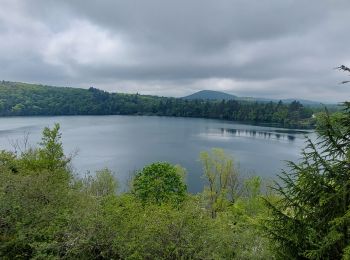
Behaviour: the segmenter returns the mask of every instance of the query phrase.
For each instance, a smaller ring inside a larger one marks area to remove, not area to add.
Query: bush
[[[184,171],[182,168],[174,166],[166,162],[157,162],[143,168],[136,176],[133,182],[133,192],[137,198],[138,198],[144,203],[153,203],[157,204],[168,203],[168,202],[178,204],[182,202],[185,199],[187,187],[184,182]]]

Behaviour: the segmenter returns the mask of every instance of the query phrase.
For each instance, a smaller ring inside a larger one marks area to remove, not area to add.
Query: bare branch
[[[17,155],[25,152],[30,148],[29,141],[29,132],[24,132],[23,135],[23,137],[19,139],[9,139],[8,137],[8,141],[13,150],[13,152]]]

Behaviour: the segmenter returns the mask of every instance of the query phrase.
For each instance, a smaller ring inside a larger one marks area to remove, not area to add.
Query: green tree
[[[85,190],[87,193],[97,197],[102,197],[116,194],[118,184],[112,173],[108,168],[97,171],[95,177],[91,176],[87,176],[83,181],[83,185]]]
[[[226,154],[223,149],[213,148],[211,153],[205,152],[201,152],[200,157],[201,162],[202,160],[204,174],[202,175],[206,182],[206,185],[204,189],[204,197],[208,202],[208,206],[212,217],[215,218],[217,212],[225,209],[229,204],[234,202],[234,201],[238,195],[238,172],[234,166],[233,158]]]
[[[62,232],[66,226],[69,218],[68,212],[72,212],[75,204],[69,184],[71,173],[64,167],[66,164],[66,159],[62,153],[62,149],[58,136],[60,136],[58,131],[59,127],[57,125],[53,130],[47,129],[43,134],[43,145],[41,148],[24,151],[20,156],[13,153],[5,152],[0,152],[0,259],[28,259],[32,258],[41,259],[51,258],[58,255]]]
[[[275,243],[278,252],[283,258],[333,259],[350,259],[350,134],[350,102],[345,102],[345,109],[343,113],[331,117],[327,112],[318,120],[317,137],[315,143],[308,139],[306,148],[302,151],[302,160],[297,163],[289,162],[290,171],[284,171],[281,176],[281,183],[275,187],[280,199],[276,202],[266,202],[271,212],[271,218],[266,221],[265,226],[267,233]]]
[[[63,147],[61,141],[60,125],[57,123],[55,123],[52,129],[45,127],[42,134],[42,140],[40,144],[39,153],[39,158],[42,162],[49,170],[53,170],[66,167],[70,159],[66,158],[63,151]]]
[[[180,167],[174,166],[166,162],[157,162],[147,166],[142,169],[135,177],[133,181],[133,192],[135,196],[145,203],[148,202],[159,204],[170,202],[179,203],[185,199],[187,187],[184,181],[184,170]]]

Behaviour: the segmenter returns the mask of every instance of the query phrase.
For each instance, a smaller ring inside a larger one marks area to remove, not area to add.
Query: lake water
[[[134,116],[61,116],[57,117],[22,117],[0,118],[0,149],[8,149],[13,150],[13,143],[22,141],[25,134],[29,133],[29,143],[34,147],[40,140],[42,129],[46,126],[51,126],[56,122],[60,123],[64,148],[67,154],[79,151],[73,160],[73,165],[76,172],[82,175],[88,171],[93,171],[106,167],[111,169],[124,187],[133,172],[152,162],[159,161],[167,161],[174,164],[178,164],[187,169],[187,183],[191,192],[197,192],[202,190],[203,182],[201,178],[202,170],[199,160],[199,152],[216,147],[223,148],[227,153],[231,154],[239,165],[243,175],[259,175],[266,178],[274,178],[285,166],[284,160],[291,160],[296,161],[300,156],[300,150],[304,145],[304,134],[313,135],[309,132],[270,127],[256,126],[225,121],[205,119],[158,117]]]

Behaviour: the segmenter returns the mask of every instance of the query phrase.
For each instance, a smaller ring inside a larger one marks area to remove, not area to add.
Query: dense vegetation
[[[223,101],[207,100],[191,100],[176,98],[159,97],[133,94],[109,93],[95,88],[85,89],[54,87],[30,84],[9,82],[2,81],[0,84],[0,116],[56,115],[151,115],[185,117],[198,117],[242,121],[246,121],[258,123],[274,123],[286,127],[311,127],[314,123],[312,116],[314,112],[311,108],[305,107],[300,103],[296,101],[286,104],[281,101],[277,103],[269,102],[254,102],[231,100]]]
[[[297,163],[289,161],[289,171],[283,171],[280,177],[281,183],[276,183],[275,190],[277,201],[266,201],[270,212],[263,225],[267,235],[270,237],[278,257],[282,259],[350,259],[350,102],[345,102],[343,112],[329,115],[328,111],[318,116],[317,125],[317,137],[315,141],[307,139],[306,146],[302,151],[302,159]],[[343,65],[337,68],[346,72],[350,72],[349,68]],[[343,81],[342,85],[350,82]]]
[[[209,188],[203,193],[194,195],[188,194],[183,179],[184,171],[179,167],[164,163],[155,163],[147,166],[136,174],[129,192],[121,194],[117,193],[118,183],[110,171],[106,169],[97,172],[95,176],[88,176],[82,179],[74,176],[69,167],[69,158],[65,157],[60,140],[59,126],[55,125],[52,129],[44,128],[41,145],[35,149],[24,149],[22,153],[13,153],[4,151],[0,152],[0,259],[147,259],[217,259],[246,258],[268,258],[273,257],[267,246],[267,241],[256,227],[257,219],[264,215],[266,210],[260,197],[260,178],[248,179],[235,188],[235,199],[225,200],[228,185],[219,186],[215,188],[219,195],[212,194]],[[231,158],[226,156],[212,159],[210,168],[206,167],[206,174],[214,177],[207,178],[208,183],[225,182],[238,178]],[[223,155],[222,150],[215,150],[219,155]]]
[[[43,136],[38,148],[28,148],[18,149],[14,152],[2,151],[0,155],[0,259],[203,259],[350,259],[350,103],[346,103],[344,112],[331,115],[325,113],[319,116],[317,132],[318,137],[316,145],[309,140],[299,163],[290,163],[290,170],[283,173],[280,182],[272,189],[262,193],[262,181],[258,176],[242,180],[232,158],[219,149],[201,153],[200,158],[203,164],[203,177],[206,182],[203,192],[196,194],[187,193],[184,181],[184,170],[180,167],[161,162],[146,166],[136,174],[127,193],[118,193],[118,182],[108,169],[99,170],[96,175],[79,178],[73,175],[70,169],[70,158],[65,157],[60,139],[59,125],[44,129]]]
[[[281,176],[283,185],[277,185],[276,189],[277,195],[280,199],[274,203],[268,203],[271,214],[266,226],[268,234],[276,242],[276,246],[281,257],[287,259],[350,259],[350,103],[347,102],[345,113],[336,114],[331,117],[327,114],[320,118],[317,129],[318,135],[317,142],[313,143],[309,138],[307,144],[302,153],[302,159],[299,163],[289,162],[290,171],[284,171]]]

